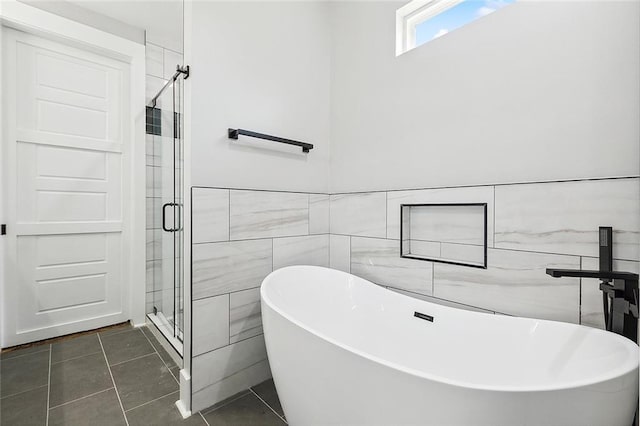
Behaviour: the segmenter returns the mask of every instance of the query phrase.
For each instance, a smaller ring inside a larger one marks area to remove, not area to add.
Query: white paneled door
[[[123,251],[127,228],[124,218],[128,173],[125,158],[130,148],[128,122],[128,64],[81,49],[18,31],[3,29],[3,85],[5,130],[3,135],[5,194],[8,221],[5,290],[4,346],[11,346],[120,322],[128,319],[128,273],[124,270]]]

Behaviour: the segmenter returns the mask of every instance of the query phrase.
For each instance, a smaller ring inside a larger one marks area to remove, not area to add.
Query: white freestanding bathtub
[[[312,266],[295,266],[277,270],[264,279],[261,289],[263,324],[269,360],[277,390],[288,421],[292,426],[327,425],[544,426],[631,426],[638,399],[638,346],[627,339],[609,332],[558,322],[477,313],[443,306],[401,295],[344,272]]]

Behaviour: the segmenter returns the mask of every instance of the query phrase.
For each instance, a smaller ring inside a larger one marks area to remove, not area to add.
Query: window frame
[[[413,0],[400,8],[396,12],[396,57],[411,50],[416,47],[416,26],[457,5],[465,0]]]

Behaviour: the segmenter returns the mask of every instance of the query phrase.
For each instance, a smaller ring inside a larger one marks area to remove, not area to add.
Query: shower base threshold
[[[183,343],[173,335],[172,327],[169,327],[166,320],[160,311],[157,315],[151,313],[147,314],[147,317],[154,327],[150,328],[154,334],[159,334],[158,339],[173,358],[175,353],[179,358],[179,360],[173,359],[180,365],[182,364],[183,352]]]

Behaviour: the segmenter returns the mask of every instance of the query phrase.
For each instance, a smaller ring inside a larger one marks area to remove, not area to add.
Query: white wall
[[[325,265],[328,238],[330,265],[364,275],[385,286],[390,276],[396,284],[423,297],[435,297],[500,312],[599,324],[598,290],[581,300],[580,280],[552,280],[543,271],[549,265],[573,267],[594,259],[598,224],[616,226],[618,242],[637,248],[637,197],[637,179],[533,185],[524,200],[503,195],[513,188],[505,186],[384,193],[390,189],[632,175],[638,175],[639,106],[638,5],[629,3],[518,3],[396,59],[395,54],[395,11],[404,2],[188,2],[185,58],[193,72],[187,83],[187,128],[193,189],[194,322],[212,324],[208,331],[194,324],[193,410],[208,406],[266,377],[260,333],[242,342],[232,342],[233,298],[256,289],[263,276],[237,278],[249,272],[227,262],[230,272],[219,282],[220,259],[259,262],[265,274],[278,264],[278,249],[286,248],[286,256],[320,252]],[[393,215],[401,197],[420,202],[468,202],[484,193],[490,206],[500,205],[496,236],[515,231],[523,235],[520,247],[504,247],[491,240],[489,266],[465,282],[460,270],[399,258]],[[315,149],[305,156],[298,150],[248,139],[235,142],[227,139],[227,127],[239,127],[315,143]],[[324,196],[320,195],[234,191],[239,188],[309,192],[376,191],[368,194]],[[313,209],[319,202],[332,236],[312,235]],[[587,251],[561,251],[556,247],[586,240]],[[550,194],[571,204],[560,213],[561,203],[544,203]],[[584,205],[589,213],[577,224],[574,210]],[[606,206],[617,205],[624,220],[612,218]],[[526,210],[526,223],[516,222],[522,215],[511,215],[513,207]],[[562,297],[548,297],[550,287],[564,291]],[[294,244],[301,241],[311,244],[311,249]],[[493,297],[504,290],[505,298]],[[533,206],[549,207],[541,212]]]
[[[534,2],[520,1],[403,55],[395,57],[395,10],[403,3],[391,2],[335,2],[332,11],[331,151],[330,192],[339,192],[618,176],[637,175],[639,170],[640,10],[639,2],[594,2],[588,1]]]
[[[181,53],[183,49],[183,0],[137,0],[128,2],[108,0],[17,0],[19,1],[50,12],[94,27],[99,29],[143,44],[149,42]]]
[[[100,0],[66,0],[69,2],[77,4],[82,7],[136,27],[146,29],[146,41],[179,52],[183,52],[183,0],[142,0],[126,1]],[[30,0],[34,2],[43,0]]]
[[[123,8],[122,4],[114,2],[103,2],[108,5],[107,9],[98,11],[92,6],[100,3],[93,1],[79,1],[73,2],[62,0],[17,0],[20,2],[72,20],[127,39],[141,44],[145,44],[145,27],[136,23],[127,23],[106,12],[110,11],[123,11],[123,15],[127,16],[127,10],[130,15],[130,7]],[[153,20],[153,13],[146,13],[149,20]]]
[[[192,99],[192,185],[201,186],[321,192],[328,189],[330,64],[329,4],[314,2],[194,2],[191,28],[192,58],[186,58],[194,71],[189,81],[193,86]],[[229,140],[226,132],[230,126],[312,143],[316,146],[309,154],[302,154],[301,149],[242,137],[239,142]]]

